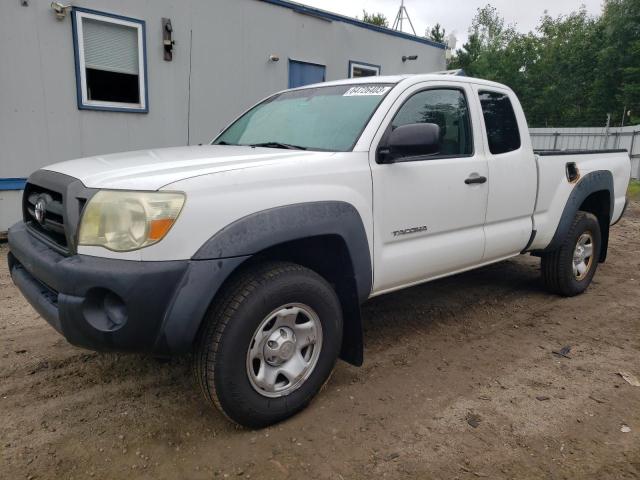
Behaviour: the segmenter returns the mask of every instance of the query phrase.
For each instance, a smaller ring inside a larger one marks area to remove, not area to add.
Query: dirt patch
[[[539,282],[539,260],[523,257],[372,300],[364,307],[366,347],[364,368],[355,368],[340,362],[329,384],[307,410],[285,423],[259,431],[237,429],[204,403],[192,383],[186,357],[163,364],[145,356],[92,353],[72,347],[37,315],[11,284],[4,261],[0,266],[0,443],[2,450],[0,476],[4,478],[250,478],[476,478],[615,479],[640,477],[640,388],[630,385],[616,372],[627,371],[640,377],[640,203],[633,202],[622,222],[613,228],[608,262],[599,266],[593,286],[582,296],[566,299],[544,293]],[[570,345],[566,356],[551,353]],[[6,257],[6,245],[0,248],[2,258]]]

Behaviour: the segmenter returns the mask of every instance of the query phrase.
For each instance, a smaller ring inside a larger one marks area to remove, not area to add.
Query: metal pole
[[[634,142],[636,134],[640,134],[640,130],[637,130],[633,132],[630,154],[631,159],[634,155],[633,150],[634,146]],[[640,159],[639,159],[636,177],[638,179],[640,179]],[[640,155],[637,156],[640,157]]]
[[[558,136],[559,138],[560,133],[556,131],[553,133],[554,137],[553,150],[557,150]]]
[[[410,25],[414,35],[415,36],[417,35],[414,27],[408,13],[405,7],[405,11],[407,19]]]
[[[397,14],[393,24],[392,27],[393,30],[398,30],[400,18],[402,10],[403,1],[402,0],[401,6]]]
[[[630,162],[631,162],[633,158],[633,154],[636,132],[637,134],[640,130],[637,131],[633,130],[630,145],[629,154]],[[640,161],[639,161],[637,169],[636,178],[640,178]],[[634,177],[633,172],[631,175],[632,179]]]

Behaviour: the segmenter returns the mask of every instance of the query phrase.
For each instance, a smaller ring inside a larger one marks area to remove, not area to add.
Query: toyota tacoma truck
[[[625,208],[631,161],[625,151],[533,151],[522,106],[511,89],[493,82],[456,76],[430,74],[349,79],[278,92],[243,113],[207,145],[157,149],[97,156],[54,164],[31,174],[23,194],[23,220],[10,228],[8,260],[13,281],[41,316],[73,344],[93,350],[147,352],[158,357],[191,352],[195,377],[207,401],[236,423],[256,429],[283,420],[304,408],[327,381],[338,358],[359,366],[364,361],[360,305],[369,298],[528,253],[541,258],[542,281],[552,293],[570,297],[584,292],[607,253],[610,226],[619,220]]]

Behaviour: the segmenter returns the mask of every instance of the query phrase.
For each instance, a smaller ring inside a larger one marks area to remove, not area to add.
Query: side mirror
[[[431,123],[417,123],[403,125],[396,128],[389,135],[385,143],[378,146],[377,155],[377,159],[378,163],[394,163],[398,161],[402,161],[403,158],[435,154],[439,152],[440,138],[440,128],[437,124]]]

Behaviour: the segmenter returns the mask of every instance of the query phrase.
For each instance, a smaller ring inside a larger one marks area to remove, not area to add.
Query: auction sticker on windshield
[[[359,86],[353,87],[346,91],[342,96],[380,96],[385,94],[392,87],[388,86],[370,85],[372,86]]]

